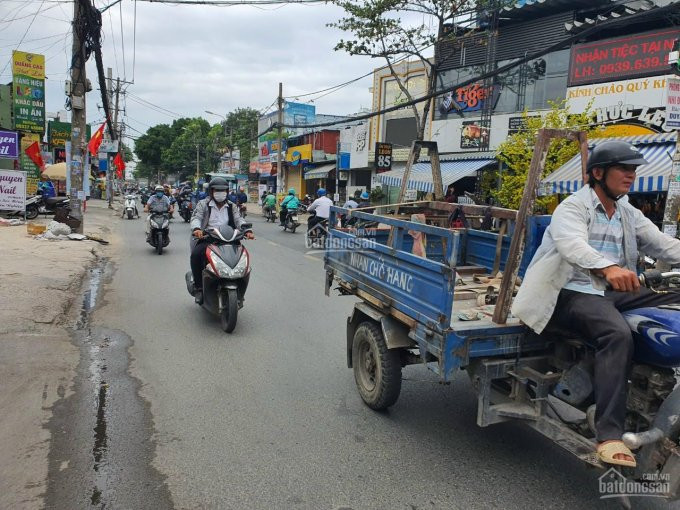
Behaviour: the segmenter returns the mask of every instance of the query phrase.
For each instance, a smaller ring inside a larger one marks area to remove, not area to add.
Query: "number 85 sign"
[[[376,142],[375,147],[375,159],[374,164],[377,172],[382,172],[390,170],[392,165],[392,144],[383,142]]]

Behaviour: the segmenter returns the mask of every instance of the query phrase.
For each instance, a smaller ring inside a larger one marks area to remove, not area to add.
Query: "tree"
[[[392,74],[403,97],[400,98],[401,102],[412,101],[414,98],[408,86],[408,76],[402,76],[395,70],[395,62],[406,59],[416,59],[421,62],[426,74],[426,90],[428,94],[435,92],[439,44],[445,37],[452,37],[452,32],[446,32],[446,26],[453,26],[456,17],[476,3],[466,0],[330,0],[335,4],[343,8],[347,15],[338,21],[328,25],[352,34],[353,38],[349,40],[342,40],[335,46],[335,50],[343,50],[352,55],[360,55],[384,59]],[[421,112],[416,104],[412,106],[416,123],[416,140],[423,140],[432,101],[425,101]],[[425,56],[425,51],[434,44],[434,59]],[[405,15],[418,17],[412,24],[401,18]],[[429,18],[433,23],[424,22],[423,17]]]
[[[526,182],[528,172],[534,149],[537,133],[540,128],[549,128],[583,130],[590,136],[597,133],[602,128],[592,125],[592,113],[589,105],[582,113],[572,114],[565,105],[565,100],[557,103],[549,102],[551,109],[543,116],[529,116],[527,110],[522,114],[526,128],[508,137],[496,150],[496,157],[507,166],[507,170],[501,174],[501,184],[499,190],[491,192],[501,206],[515,209],[519,207]],[[545,177],[568,161],[579,152],[579,147],[577,142],[564,139],[553,139],[550,144],[542,177]],[[537,209],[544,208],[549,199],[539,199],[536,203]]]

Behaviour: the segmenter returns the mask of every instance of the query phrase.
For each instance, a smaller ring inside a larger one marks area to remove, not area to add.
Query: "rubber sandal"
[[[613,440],[602,443],[597,446],[597,455],[600,461],[612,465],[616,465],[628,467],[636,467],[635,457],[629,448],[620,440]],[[622,454],[628,456],[634,460],[631,461],[613,457],[618,454]]]

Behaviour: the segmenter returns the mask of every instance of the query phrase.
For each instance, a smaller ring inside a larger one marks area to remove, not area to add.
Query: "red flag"
[[[29,146],[25,149],[25,152],[30,159],[40,168],[41,172],[45,170],[45,164],[43,160],[41,155],[40,146],[38,142],[34,142]]]
[[[123,170],[125,169],[125,163],[120,153],[120,151],[114,159],[113,162],[117,169],[116,172],[118,178],[121,179],[123,174]]]
[[[102,142],[103,136],[103,131],[106,125],[106,122],[104,122],[93,135],[88,143],[88,149],[90,153],[93,157],[97,156],[99,148]]]

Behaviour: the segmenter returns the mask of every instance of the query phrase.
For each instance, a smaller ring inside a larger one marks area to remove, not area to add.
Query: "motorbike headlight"
[[[165,219],[167,220],[164,220],[162,228],[167,228],[169,224],[169,220]]]
[[[233,269],[209,249],[208,251],[208,258],[214,273],[223,278],[236,279],[243,277],[247,272],[249,268],[249,256],[248,251],[244,250],[239,261]]]

